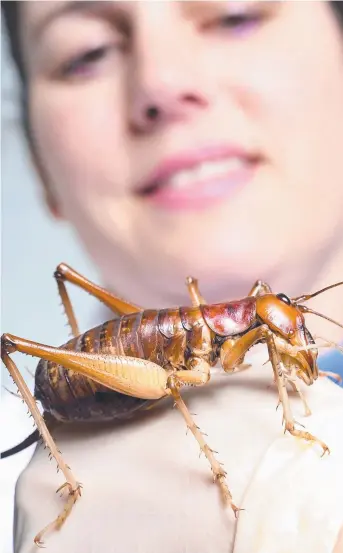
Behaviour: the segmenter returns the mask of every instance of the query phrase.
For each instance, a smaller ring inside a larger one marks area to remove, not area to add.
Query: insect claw
[[[245,511],[245,509],[243,508],[239,508],[232,504],[232,508],[234,511],[235,518],[237,519],[239,515],[237,514],[241,511]]]
[[[34,542],[37,547],[44,548],[46,548],[46,545],[45,547],[44,542],[38,539],[38,541],[35,537]]]
[[[327,452],[329,456],[331,454],[330,449],[326,446],[327,447],[323,448],[323,454],[322,452],[321,457],[325,457],[324,456]]]

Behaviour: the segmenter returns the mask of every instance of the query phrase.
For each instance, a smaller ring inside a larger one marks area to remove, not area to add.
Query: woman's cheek
[[[72,105],[68,107],[55,105],[43,102],[36,106],[33,102],[32,111],[32,122],[37,143],[37,152],[39,161],[43,168],[48,184],[52,189],[64,217],[73,221],[76,212],[83,209],[83,204],[87,204],[97,192],[101,192],[103,177],[103,164],[106,159],[106,153],[102,156],[96,151],[101,149],[94,138],[100,135],[88,120],[82,117],[82,111],[74,109]]]

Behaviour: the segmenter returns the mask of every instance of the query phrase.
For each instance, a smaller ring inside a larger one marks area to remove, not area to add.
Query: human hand
[[[312,412],[310,417],[303,417],[304,409],[300,399],[289,392],[294,418],[330,447],[332,455],[321,458],[321,449],[282,432],[282,406],[276,413],[277,391],[272,382],[272,372],[269,364],[264,366],[265,350],[259,354],[250,353],[251,368],[235,375],[227,375],[215,370],[209,384],[201,388],[184,390],[183,397],[201,430],[207,434],[205,438],[210,447],[219,452],[217,458],[223,462],[234,503],[244,509],[236,520],[230,508],[223,508],[218,487],[213,481],[208,463],[203,454],[199,460],[199,448],[190,431],[186,436],[186,426],[181,416],[168,400],[126,424],[86,425],[80,427],[62,426],[52,432],[66,462],[70,465],[76,479],[83,484],[82,495],[60,530],[47,534],[44,538],[48,553],[101,553],[164,552],[229,553],[333,553],[339,531],[343,526],[343,483],[340,469],[343,465],[343,444],[338,431],[343,425],[343,390],[327,379],[320,379],[304,391]],[[16,491],[15,553],[30,553],[38,550],[33,543],[34,536],[62,510],[65,499],[53,493],[64,481],[60,473],[56,476],[56,463],[48,461],[47,450],[38,447],[31,461],[19,479]]]

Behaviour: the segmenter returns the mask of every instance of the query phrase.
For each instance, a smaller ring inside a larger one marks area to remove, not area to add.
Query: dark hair
[[[22,88],[21,94],[22,114],[24,129],[28,138],[30,138],[29,129],[27,105],[27,96],[26,92],[27,80],[23,59],[21,51],[19,34],[18,30],[19,24],[19,11],[22,1],[14,0],[1,1],[1,6],[8,35],[10,52],[20,77]],[[332,9],[343,32],[343,1],[337,0],[333,1],[330,1],[329,4]]]

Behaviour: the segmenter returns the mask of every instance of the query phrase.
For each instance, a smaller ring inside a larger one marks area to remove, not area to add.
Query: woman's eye
[[[221,18],[219,23],[222,25],[226,27],[235,28],[248,24],[255,21],[256,20],[256,16],[254,17],[243,14],[238,14],[236,15],[229,15]]]
[[[62,66],[61,73],[63,77],[69,77],[86,74],[94,66],[99,62],[105,59],[108,55],[111,49],[111,46],[107,45],[87,50],[82,54],[72,59],[66,63]]]
[[[219,18],[206,27],[213,28],[226,29],[235,33],[239,33],[247,31],[259,24],[263,20],[264,15],[260,13],[239,13],[235,14],[228,14]]]

